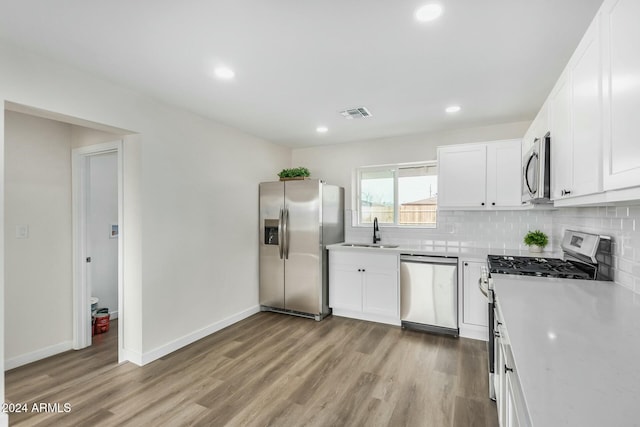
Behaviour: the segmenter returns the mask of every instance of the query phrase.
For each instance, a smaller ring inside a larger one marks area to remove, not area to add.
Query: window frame
[[[365,223],[361,222],[362,207],[361,186],[363,172],[379,172],[393,170],[393,189],[394,193],[393,202],[393,211],[394,223],[380,223],[379,227],[408,229],[412,228],[429,229],[434,229],[438,227],[438,216],[436,213],[436,220],[435,224],[399,224],[400,217],[399,194],[399,183],[398,170],[403,168],[428,167],[436,167],[436,175],[439,185],[439,173],[437,160],[392,164],[369,166],[362,166],[355,169],[355,186],[356,190],[354,202],[355,202],[356,220],[355,226],[365,228],[371,227],[373,223]]]

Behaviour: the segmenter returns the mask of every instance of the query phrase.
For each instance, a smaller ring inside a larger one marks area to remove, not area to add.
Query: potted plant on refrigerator
[[[529,246],[529,251],[533,253],[541,253],[546,245],[548,244],[548,236],[543,232],[539,230],[533,230],[535,231],[530,231],[525,235],[524,240],[525,245]]]
[[[297,167],[299,168],[284,169],[278,174],[280,181],[293,180],[299,180],[308,178],[311,175],[308,169],[304,167]]]

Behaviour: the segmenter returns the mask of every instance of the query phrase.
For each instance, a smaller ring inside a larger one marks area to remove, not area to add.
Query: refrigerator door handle
[[[283,229],[283,221],[284,211],[281,207],[279,214],[278,230],[278,234],[279,259],[283,259],[284,244],[283,235],[284,234]]]
[[[284,212],[283,224],[284,228],[284,241],[283,239],[284,247],[284,256],[285,260],[288,259],[289,253],[289,236],[288,232],[289,218],[289,213],[288,209],[285,209]]]

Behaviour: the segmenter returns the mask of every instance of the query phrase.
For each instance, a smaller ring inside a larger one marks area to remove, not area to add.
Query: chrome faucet
[[[374,217],[373,226],[373,243],[375,244],[381,240],[377,217]]]

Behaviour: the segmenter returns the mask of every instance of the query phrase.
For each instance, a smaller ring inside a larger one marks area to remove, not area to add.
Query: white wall
[[[71,125],[13,112],[6,110],[5,115],[5,237],[5,297],[7,303],[4,308],[5,330],[5,362],[8,367],[14,367],[39,357],[71,348],[72,333],[71,204]],[[28,238],[16,239],[16,228],[20,225],[28,226]]]
[[[91,296],[99,298],[99,308],[108,308],[113,318],[117,317],[118,305],[118,237],[113,238],[110,234],[112,224],[118,224],[118,182],[117,178],[118,164],[117,153],[114,152],[90,156],[87,159],[88,166],[87,233],[88,254],[92,259],[90,266],[90,282]]]
[[[531,122],[517,122],[507,124],[435,133],[423,134],[335,145],[296,149],[292,153],[292,165],[308,167],[313,177],[323,179],[330,183],[345,187],[345,207],[351,210],[352,198],[351,186],[352,182],[352,173],[355,168],[363,166],[436,160],[436,147],[444,145],[490,141],[494,140],[522,138]]]
[[[0,99],[122,129],[128,129],[137,136],[125,137],[124,149],[125,223],[120,235],[125,237],[125,299],[124,318],[127,330],[124,338],[127,357],[143,363],[256,309],[258,304],[258,257],[257,246],[258,182],[275,179],[278,171],[290,165],[291,149],[276,145],[187,112],[158,102],[151,98],[82,72],[22,51],[0,42]]]

